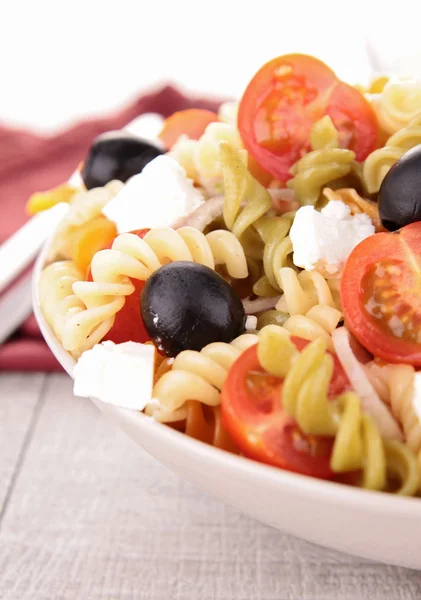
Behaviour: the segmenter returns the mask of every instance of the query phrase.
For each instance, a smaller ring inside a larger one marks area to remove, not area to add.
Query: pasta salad
[[[157,141],[146,140],[121,130],[97,137],[80,168],[80,179],[30,197],[29,212],[44,210],[59,202],[69,202],[68,212],[54,234],[38,287],[41,310],[65,350],[75,358],[75,393],[132,408],[201,441],[282,469],[368,489],[415,496],[420,494],[421,453],[421,207],[421,81],[378,77],[366,88],[343,83],[330,68],[314,57],[291,53],[268,62],[254,75],[239,102],[224,103],[217,114],[200,108],[181,111],[165,120]]]

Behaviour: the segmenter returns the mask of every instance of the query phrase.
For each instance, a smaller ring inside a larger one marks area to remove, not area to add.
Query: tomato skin
[[[143,228],[141,229],[135,230],[128,232],[139,237],[143,239],[143,238],[150,230],[150,228]],[[109,247],[110,249],[112,246],[112,242]]]
[[[218,115],[211,111],[204,109],[186,109],[173,114],[165,120],[163,127],[158,137],[159,137],[169,151],[181,135],[186,135],[191,139],[196,140],[200,138],[209,124],[218,121]]]
[[[255,179],[265,187],[268,188],[272,181],[274,181],[272,175],[263,169],[250,153],[248,155],[248,159],[247,166],[248,170]]]
[[[355,151],[359,160],[365,158],[376,146],[378,128],[376,118],[372,109],[361,93],[338,80],[334,72],[321,61],[313,57],[299,54],[291,54],[276,58],[264,65],[251,80],[240,102],[238,117],[239,130],[246,148],[264,170],[270,173],[274,178],[286,182],[291,176],[290,167],[309,150],[309,135],[312,124],[328,113],[339,130],[341,142],[347,144]]]
[[[357,89],[343,82],[339,82],[330,95],[326,109],[326,113],[331,117],[335,125],[338,129],[341,146],[349,148],[355,152],[357,161],[363,161],[377,146],[378,132],[378,128],[375,114],[371,106],[365,98]],[[353,126],[350,130],[347,125],[350,121],[354,124],[358,121],[358,127]]]
[[[123,343],[129,341],[144,343],[151,340],[146,331],[141,314],[140,307],[140,296],[144,286],[145,282],[137,280],[131,280],[135,288],[133,293],[126,297],[124,307],[116,314],[113,326],[110,330],[104,337],[102,341],[111,341],[117,344]],[[143,238],[150,229],[146,228],[129,232]],[[113,241],[103,249],[112,248]],[[90,271],[87,279],[92,282],[92,276]]]
[[[390,261],[398,268],[397,283],[393,288],[393,296],[391,300],[385,299],[383,303],[399,316],[397,312],[404,302],[410,307],[410,319],[417,331],[421,329],[421,296],[420,272],[417,263],[421,254],[421,222],[416,222],[394,232],[382,232],[365,239],[353,250],[346,263],[341,280],[341,299],[346,325],[362,345],[376,357],[391,363],[403,363],[410,364],[417,368],[421,368],[421,344],[402,336],[398,338],[386,323],[369,313],[367,307],[370,299],[367,295],[367,278],[376,266]],[[374,286],[378,283],[374,280]]]
[[[222,402],[221,407],[223,424],[239,448],[248,457],[280,468],[325,479],[333,479],[335,475],[330,468],[330,459],[334,439],[318,436],[308,436],[301,432],[295,422],[283,410],[281,402],[283,380],[266,374],[259,364],[257,353],[257,347],[253,346],[242,354],[230,370],[222,392]],[[333,381],[329,391],[332,397],[350,387],[347,377],[335,355],[335,365]],[[292,339],[299,350],[303,349],[309,342],[293,337]],[[254,382],[255,378],[264,380],[255,387]]]
[[[117,344],[123,343],[129,341],[143,343],[151,340],[146,331],[140,312],[140,295],[146,282],[141,281],[131,280],[135,288],[134,292],[129,296],[127,296],[123,308],[116,314],[113,326],[103,339],[102,341],[110,340]]]

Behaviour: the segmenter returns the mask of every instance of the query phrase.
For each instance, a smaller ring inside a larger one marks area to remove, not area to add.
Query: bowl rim
[[[113,410],[121,414],[125,420],[142,427],[153,427],[159,442],[179,448],[185,453],[192,452],[200,455],[201,459],[208,463],[224,463],[236,471],[241,470],[251,477],[284,487],[298,495],[307,495],[318,496],[319,500],[356,509],[380,511],[392,516],[405,514],[406,517],[421,517],[421,500],[416,497],[404,497],[389,493],[367,490],[335,482],[323,480],[281,469],[241,456],[233,454],[190,437],[138,411],[112,406]],[[75,361],[63,347],[46,321],[41,311],[38,294],[38,281],[48,253],[52,237],[44,245],[34,265],[32,279],[32,300],[34,314],[45,341],[60,364],[71,377]],[[91,401],[101,409],[109,406],[91,397]]]

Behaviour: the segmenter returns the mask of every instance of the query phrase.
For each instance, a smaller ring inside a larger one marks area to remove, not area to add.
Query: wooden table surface
[[[203,494],[151,458],[106,420],[90,402],[72,397],[71,382],[66,375],[22,374],[1,374],[0,379],[0,600],[11,600],[363,600],[409,600],[421,598],[421,572],[371,563],[322,549],[280,533]]]

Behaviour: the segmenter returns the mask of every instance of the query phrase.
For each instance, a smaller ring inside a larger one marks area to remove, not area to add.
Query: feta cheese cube
[[[247,331],[252,330],[256,330],[257,326],[257,317],[253,315],[248,315],[246,319],[245,328]]]
[[[116,223],[118,233],[144,228],[165,227],[174,226],[181,219],[186,217],[204,202],[203,196],[193,185],[192,181],[187,178],[184,169],[174,159],[167,155],[161,155],[156,158],[146,165],[141,173],[130,178],[122,190],[104,207],[103,212],[106,217]]]
[[[156,113],[145,113],[136,118],[124,127],[124,131],[138,137],[149,140],[163,149],[165,145],[157,138],[160,132],[164,123],[162,116]]]
[[[83,353],[74,368],[74,395],[82,397],[93,397],[106,403],[125,408],[137,410],[143,410],[151,398],[153,384],[155,349],[153,345],[130,342],[115,344],[110,341],[106,341]]]
[[[348,257],[354,248],[364,239],[375,233],[375,228],[369,216],[364,214],[351,215],[349,207],[341,201],[331,201],[319,212],[312,206],[303,206],[297,212],[289,234],[293,248],[293,260],[294,264],[307,270],[317,270],[325,275],[334,276],[339,276]]]
[[[67,182],[70,185],[78,189],[83,187],[83,182],[79,169],[78,169],[74,171],[74,172],[69,178]]]

